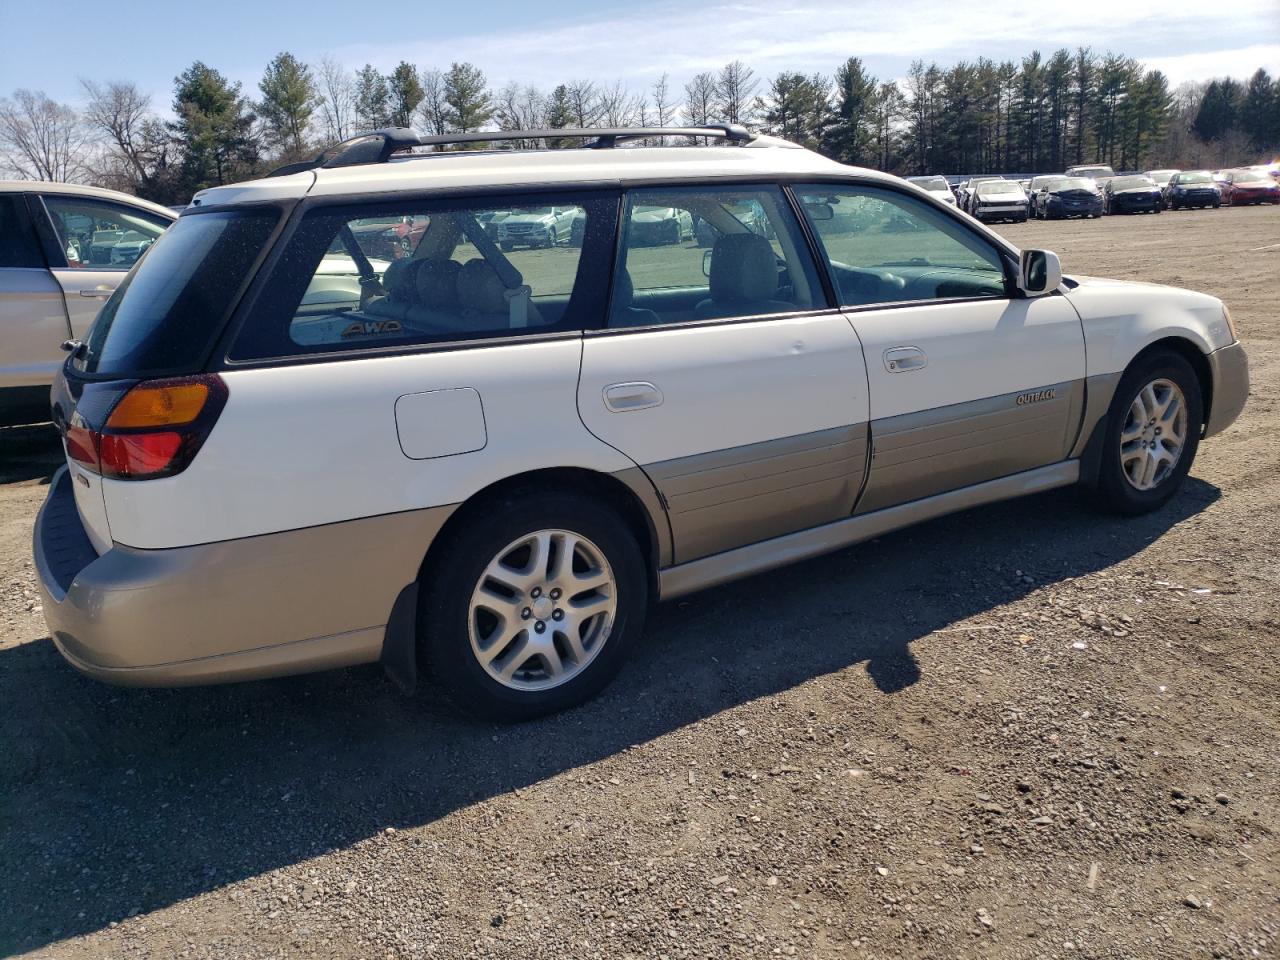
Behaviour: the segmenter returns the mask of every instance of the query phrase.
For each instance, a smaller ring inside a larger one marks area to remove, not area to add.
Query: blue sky
[[[433,0],[404,3],[220,0],[216,3],[127,2],[109,9],[98,3],[0,0],[0,97],[24,86],[73,103],[81,98],[79,78],[135,80],[166,111],[175,75],[197,58],[220,70],[253,96],[264,65],[277,51],[288,50],[309,62],[329,53],[353,68],[368,61],[385,70],[404,58],[420,66],[446,66],[454,59],[478,63],[495,87],[511,79],[548,87],[560,81],[582,78],[624,83],[638,93],[665,71],[676,91],[690,75],[738,58],[766,78],[785,68],[830,73],[846,56],[859,55],[881,79],[900,78],[915,57],[947,64],[984,55],[997,59],[1080,44],[1127,53],[1165,71],[1174,83],[1223,75],[1246,76],[1260,65],[1280,75],[1280,0],[1232,0],[1229,11],[1202,0],[1128,0],[1122,5],[1025,0],[996,12],[939,0],[704,0],[697,2],[586,0],[444,3]]]

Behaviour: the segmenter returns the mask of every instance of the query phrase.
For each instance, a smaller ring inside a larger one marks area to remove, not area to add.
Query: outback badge
[[[1056,396],[1056,388],[1048,389],[1022,394],[1016,398],[1016,405],[1026,405],[1052,399]]]

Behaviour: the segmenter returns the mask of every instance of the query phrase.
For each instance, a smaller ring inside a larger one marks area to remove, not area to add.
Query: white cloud
[[[1161,70],[1169,78],[1171,88],[1182,82],[1229,76],[1245,79],[1260,67],[1264,68],[1274,77],[1280,74],[1280,44],[1257,44],[1234,49],[1142,58],[1148,68]]]
[[[389,43],[350,45],[334,52],[352,67],[368,62],[387,70],[400,60],[444,67],[458,59],[478,64],[495,86],[512,79],[546,86],[576,78],[624,81],[639,89],[667,71],[676,87],[691,75],[740,58],[764,78],[784,69],[831,73],[847,56],[862,56],[871,71],[883,77],[900,76],[912,58],[935,59],[941,64],[984,56],[997,60],[1021,56],[1037,48],[1046,53],[1063,46],[1090,45],[1100,51],[1108,46],[1166,69],[1176,82],[1224,73],[1245,73],[1276,60],[1276,45],[1249,43],[1276,34],[1275,0],[1235,0],[1230,19],[1205,14],[1204,0],[1134,0],[1094,16],[1080,13],[1080,5],[1040,2],[989,15],[962,4],[941,5],[937,0],[901,0],[892,4],[851,0],[805,0],[789,3],[770,0],[717,0],[702,6],[668,2],[635,6],[628,12],[536,26],[517,25],[480,34],[428,41],[400,37]]]

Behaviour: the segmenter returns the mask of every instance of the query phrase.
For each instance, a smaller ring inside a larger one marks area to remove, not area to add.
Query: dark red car
[[[1253,168],[1242,168],[1227,171],[1223,189],[1223,201],[1229,205],[1240,205],[1256,203],[1265,203],[1280,204],[1280,185],[1265,171]]]

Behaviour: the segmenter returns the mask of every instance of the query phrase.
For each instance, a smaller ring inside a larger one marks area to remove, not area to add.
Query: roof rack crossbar
[[[661,137],[684,137],[718,139],[733,143],[748,143],[757,136],[743,126],[736,124],[712,124],[702,126],[682,127],[565,128],[483,131],[422,136],[409,127],[384,128],[350,138],[324,151],[311,161],[289,164],[272,171],[268,176],[282,176],[316,168],[331,168],[387,162],[394,153],[416,147],[432,147],[471,143],[503,142],[525,140],[554,140],[575,139],[590,140],[589,148],[611,148],[622,142]]]

